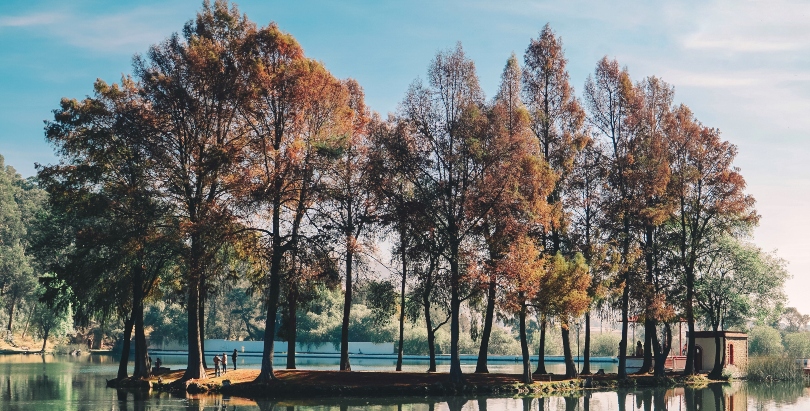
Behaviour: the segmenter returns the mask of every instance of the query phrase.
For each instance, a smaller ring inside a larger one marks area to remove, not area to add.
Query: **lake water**
[[[577,393],[572,396],[553,396],[542,398],[489,398],[485,397],[425,398],[399,398],[323,399],[279,402],[250,400],[216,395],[173,395],[155,392],[135,392],[106,388],[106,379],[114,378],[117,372],[117,364],[113,357],[102,356],[2,355],[0,359],[0,410],[134,410],[285,410],[292,411],[315,410],[356,410],[369,409],[382,411],[407,410],[590,410],[594,411],[625,410],[727,410],[731,411],[750,410],[810,410],[810,391],[802,385],[737,383],[726,385],[714,385],[706,389],[642,389],[617,392],[597,392]],[[393,370],[393,365],[386,361],[379,365],[368,360],[352,362],[354,370]],[[519,364],[494,364],[489,368],[493,372],[519,372]],[[299,364],[299,368],[322,369],[335,369],[336,365],[320,363]],[[181,368],[181,358],[162,358],[165,364],[173,368]],[[250,358],[240,359],[239,368],[259,368]],[[413,371],[424,371],[426,364],[408,364],[406,368]],[[464,371],[470,371],[475,366],[467,365]],[[552,368],[561,366],[553,363]]]

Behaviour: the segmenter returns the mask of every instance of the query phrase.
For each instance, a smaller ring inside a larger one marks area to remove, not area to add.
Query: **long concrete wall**
[[[212,339],[204,341],[204,347],[206,352],[222,352],[230,354],[235,348],[238,352],[255,353],[259,353],[263,352],[263,341],[237,341],[217,339]],[[381,343],[363,342],[349,342],[349,353],[354,354],[394,354],[394,342]],[[340,352],[340,346],[331,343],[315,344],[306,344],[296,343],[296,352],[305,353],[333,354]],[[187,351],[187,345],[174,341],[168,341],[158,344],[150,344],[149,350],[176,351]],[[286,342],[277,340],[274,344],[274,352],[287,352],[288,347]]]

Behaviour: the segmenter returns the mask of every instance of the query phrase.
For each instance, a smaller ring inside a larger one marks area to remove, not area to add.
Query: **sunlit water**
[[[466,397],[443,398],[425,397],[344,399],[340,398],[297,401],[258,401],[215,395],[171,395],[166,393],[118,390],[106,387],[106,380],[115,377],[118,368],[115,360],[108,356],[64,356],[0,355],[0,410],[176,410],[358,410],[362,409],[387,410],[586,410],[600,411],[617,410],[685,410],[694,411],[727,410],[731,411],[750,410],[810,410],[810,391],[802,385],[737,383],[726,385],[713,385],[705,389],[641,389],[616,392],[581,392],[568,397],[560,396],[518,398]],[[352,362],[354,370],[393,370],[393,361],[357,360]],[[310,360],[298,364],[300,369],[336,369],[332,361]],[[519,364],[503,363],[490,366],[492,372],[519,372]],[[182,368],[182,357],[164,357],[164,364],[173,368]],[[238,366],[242,368],[258,368],[258,363],[254,358],[240,358]],[[406,364],[406,371],[424,371],[426,364]],[[550,364],[548,368],[556,371],[562,364]],[[465,365],[465,371],[471,371],[474,365]],[[602,369],[611,364],[596,364]],[[447,364],[439,367],[447,371]]]

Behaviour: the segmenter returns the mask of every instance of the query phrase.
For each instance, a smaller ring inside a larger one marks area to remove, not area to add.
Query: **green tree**
[[[8,314],[7,333],[11,335],[16,312],[20,305],[31,298],[37,286],[35,266],[31,254],[31,230],[36,217],[45,204],[45,193],[31,180],[25,180],[10,165],[6,165],[0,154],[0,296]]]
[[[716,248],[710,251],[698,262],[697,269],[698,273],[695,286],[695,292],[700,314],[715,332],[726,329],[726,322],[729,318],[739,323],[755,318],[760,310],[767,310],[785,299],[783,289],[784,283],[789,277],[784,261],[773,255],[768,254],[752,244],[743,242],[728,236],[718,239]],[[717,355],[710,378],[721,378],[723,365],[722,360],[726,355]],[[725,352],[720,336],[715,336],[715,349],[717,353]]]
[[[785,350],[791,358],[810,358],[810,332],[798,332],[788,333],[784,335],[783,340]]]
[[[39,168],[38,177],[49,196],[50,213],[41,224],[40,245],[43,265],[59,280],[44,283],[52,290],[46,297],[55,298],[54,293],[63,292],[62,284],[74,290],[83,290],[80,296],[74,292],[73,304],[79,314],[85,317],[97,313],[105,317],[112,313],[131,318],[135,333],[135,377],[146,377],[150,375],[143,317],[144,303],[154,290],[160,275],[166,272],[175,253],[175,238],[166,215],[166,207],[158,201],[149,173],[155,164],[146,149],[148,135],[146,131],[152,124],[151,113],[139,96],[140,90],[133,81],[125,77],[120,85],[110,86],[100,80],[95,83],[95,96],[81,101],[63,99],[60,109],[54,111],[54,120],[48,123],[45,134],[62,158],[60,164]],[[121,362],[130,354],[125,352]]]
[[[810,315],[806,315],[802,314],[794,307],[786,307],[782,313],[782,319],[785,325],[785,331],[795,333],[804,330],[810,322]]]
[[[772,355],[781,354],[784,348],[782,342],[782,337],[778,330],[767,326],[753,326],[749,332],[749,354],[753,356],[762,355]]]

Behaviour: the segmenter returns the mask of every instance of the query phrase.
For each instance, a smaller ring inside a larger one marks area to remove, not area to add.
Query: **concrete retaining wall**
[[[234,349],[240,352],[246,352],[259,353],[263,352],[263,341],[238,341],[214,339],[204,341],[204,347],[206,352],[219,352],[232,353]],[[381,343],[363,342],[349,342],[349,353],[354,354],[394,354],[394,342]],[[317,344],[306,344],[296,343],[296,352],[303,353],[315,353],[332,354],[340,352],[340,346],[331,343]],[[176,341],[168,341],[157,344],[150,344],[150,350],[174,351],[187,351],[187,344],[182,344]],[[279,341],[274,342],[274,352],[287,352],[287,342]]]

